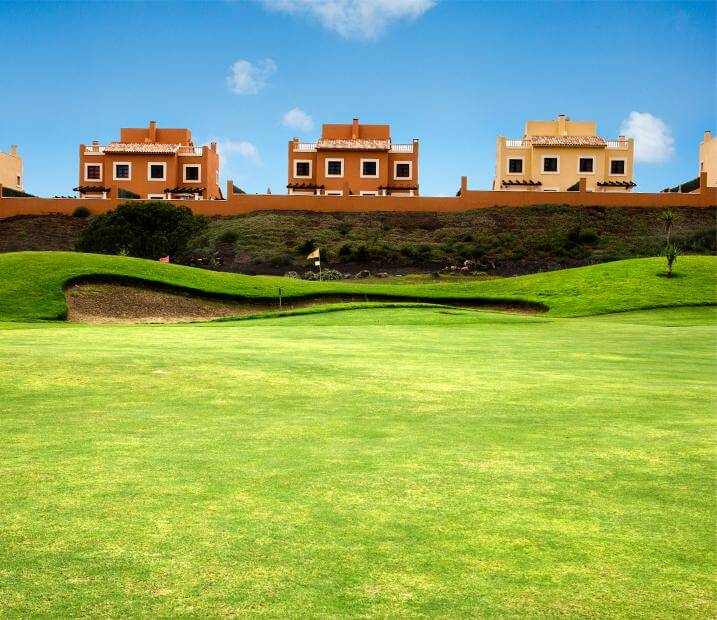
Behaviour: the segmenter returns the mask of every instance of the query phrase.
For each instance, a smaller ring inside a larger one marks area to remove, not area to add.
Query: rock
[[[380,272],[375,274],[375,277],[380,278],[385,278],[389,277],[389,274],[385,272]]]
[[[351,279],[353,277],[351,273],[344,273],[343,275],[344,279]]]
[[[354,276],[357,278],[365,278],[370,276],[371,275],[369,270],[361,270]]]

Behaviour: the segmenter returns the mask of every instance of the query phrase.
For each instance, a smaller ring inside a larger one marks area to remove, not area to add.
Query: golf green
[[[376,308],[248,321],[182,325],[70,325],[59,323],[0,323],[0,617],[63,617],[562,617],[703,618],[715,616],[715,307],[687,307],[580,318],[513,315],[428,307]],[[55,291],[42,308],[61,311]]]

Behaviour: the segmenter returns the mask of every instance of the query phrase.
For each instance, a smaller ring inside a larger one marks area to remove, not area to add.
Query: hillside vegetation
[[[65,318],[67,310],[63,288],[75,279],[91,276],[108,276],[134,279],[211,294],[266,301],[278,298],[279,286],[285,298],[358,295],[420,301],[478,300],[538,304],[547,307],[551,316],[579,316],[660,307],[715,304],[715,283],[716,257],[684,256],[679,259],[675,278],[664,278],[664,260],[659,258],[628,260],[573,269],[509,278],[467,282],[454,277],[443,278],[435,284],[401,284],[365,283],[355,280],[332,282],[312,282],[272,276],[251,276],[211,271],[126,257],[60,252],[0,253],[0,320],[53,320]]]

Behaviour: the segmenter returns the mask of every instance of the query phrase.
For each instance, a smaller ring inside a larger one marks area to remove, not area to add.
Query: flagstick
[[[278,287],[279,299],[279,308],[281,311],[282,307],[282,291],[281,287]]]

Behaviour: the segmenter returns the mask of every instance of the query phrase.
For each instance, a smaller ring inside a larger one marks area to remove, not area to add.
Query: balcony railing
[[[607,140],[606,143],[606,149],[628,150],[628,142],[625,140]]]
[[[414,146],[412,143],[406,144],[401,144],[391,143],[390,153],[414,153]],[[294,144],[294,152],[312,152],[316,151],[317,142],[311,142],[307,143],[303,142],[298,142]]]
[[[526,148],[530,146],[530,142],[522,140],[506,140],[505,143],[507,148]]]

